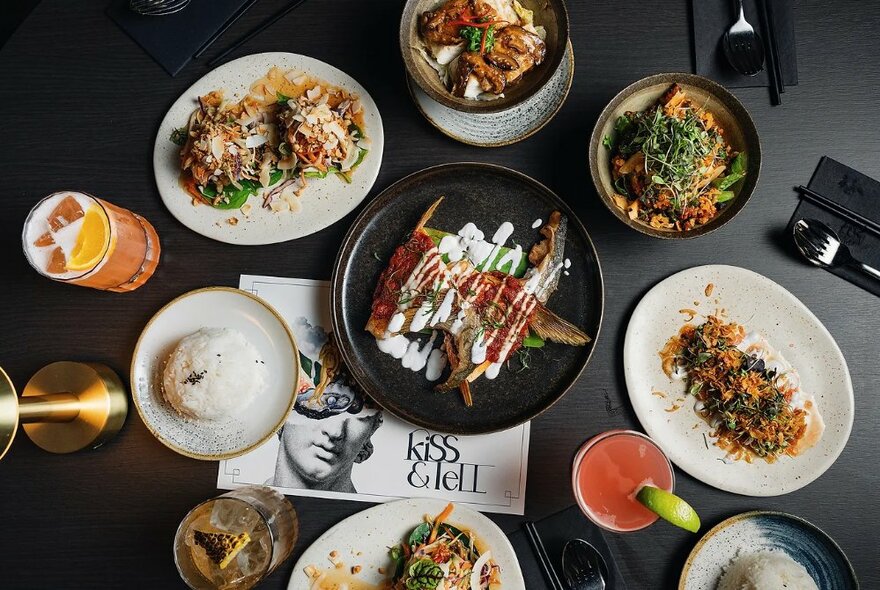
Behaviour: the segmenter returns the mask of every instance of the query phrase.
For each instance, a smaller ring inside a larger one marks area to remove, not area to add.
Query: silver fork
[[[161,16],[175,13],[183,9],[189,4],[190,0],[130,0],[129,4],[129,8],[133,11],[142,15],[151,16]]]
[[[723,47],[727,58],[733,68],[742,75],[754,76],[764,69],[764,47],[760,37],[746,19],[744,13],[742,0],[736,0],[738,5],[738,19],[725,34],[723,40]]]
[[[563,549],[562,562],[563,575],[570,590],[604,590],[606,586],[605,577],[607,571],[603,557],[592,545],[581,539],[572,539],[567,542]]]
[[[799,219],[793,227],[794,240],[799,250],[806,259],[817,266],[829,268],[845,265],[851,266],[876,279],[880,279],[880,271],[869,266],[855,259],[847,246],[841,242],[837,234],[825,224],[815,219]]]

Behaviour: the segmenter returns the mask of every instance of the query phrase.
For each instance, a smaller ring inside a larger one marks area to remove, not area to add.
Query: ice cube
[[[62,228],[83,217],[85,213],[78,200],[73,195],[68,195],[58,203],[49,216],[48,221],[51,231],[55,232]]]
[[[219,499],[213,504],[210,520],[211,525],[220,530],[236,534],[244,532],[253,535],[255,528],[262,523],[262,519],[257,511],[244,502],[231,499]]]
[[[219,499],[213,503],[210,519],[210,524],[217,529],[226,532],[239,533],[237,522],[242,513],[247,510],[247,506],[234,500],[229,500]]]
[[[243,576],[261,576],[268,566],[269,546],[269,535],[261,535],[259,539],[254,539],[242,550],[238,556],[238,565]]]
[[[36,239],[34,242],[34,247],[47,247],[55,244],[54,240],[51,233],[47,231]]]
[[[47,274],[61,274],[67,271],[65,255],[61,247],[56,247],[51,253],[46,269]]]

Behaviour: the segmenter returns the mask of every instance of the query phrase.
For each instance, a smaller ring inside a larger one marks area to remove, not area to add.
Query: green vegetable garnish
[[[612,150],[614,146],[613,142],[610,136],[606,135],[605,135],[602,142],[602,145],[606,147],[607,149]]]
[[[495,40],[495,25],[491,25],[485,28],[470,26],[463,26],[459,31],[459,35],[467,41],[466,47],[468,51],[486,53],[490,52],[494,46]],[[484,32],[485,30],[485,44],[483,38]]]
[[[539,336],[530,330],[529,333],[523,340],[522,345],[528,348],[540,348],[545,345],[545,341]]]
[[[177,145],[182,146],[187,143],[188,137],[188,129],[184,127],[173,129],[170,135],[170,140]]]
[[[744,153],[740,153],[732,161],[729,174],[718,178],[713,181],[713,185],[723,192],[730,187],[740,180],[744,178],[746,174],[745,155]],[[719,198],[718,202],[722,202]]]
[[[215,205],[214,201],[218,194],[216,187],[212,185],[206,186],[201,192],[204,199],[215,208],[222,209],[236,209],[244,205],[249,197],[256,194],[262,187],[259,181],[246,179],[239,182],[242,188],[237,188],[231,184],[226,185],[223,190],[221,199],[219,199]],[[273,170],[270,175],[269,187],[282,180],[284,173],[279,170]]]
[[[411,533],[407,541],[410,546],[413,546],[425,542],[431,531],[431,525],[425,521],[415,528]]]
[[[435,590],[444,577],[443,571],[440,566],[429,559],[425,558],[414,562],[410,565],[407,572],[409,576],[406,582],[406,586],[407,590]]]
[[[735,192],[728,190],[724,190],[719,193],[716,199],[716,203],[723,203],[729,201],[735,197]]]
[[[280,92],[276,92],[277,103],[280,104],[286,104],[292,98],[287,96]]]

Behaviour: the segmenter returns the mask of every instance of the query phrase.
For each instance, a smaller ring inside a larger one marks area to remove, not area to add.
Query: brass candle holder
[[[20,422],[26,434],[36,445],[47,451],[55,453],[68,453],[87,448],[96,448],[111,438],[122,428],[128,409],[128,402],[125,387],[114,371],[102,364],[61,361],[43,367],[27,383],[20,398],[7,374],[0,367],[0,460],[5,455],[12,443]]]

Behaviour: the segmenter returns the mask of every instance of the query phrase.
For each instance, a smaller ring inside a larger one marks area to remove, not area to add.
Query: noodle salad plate
[[[851,431],[854,412],[853,390],[846,362],[832,335],[808,308],[780,285],[754,272],[733,266],[711,265],[686,269],[658,283],[638,303],[627,328],[624,346],[624,368],[629,397],[642,426],[676,465],[699,480],[725,491],[752,496],[776,496],[802,488],[823,474],[843,451]]]
[[[444,588],[462,588],[486,590],[491,586],[512,590],[525,590],[524,580],[513,548],[502,530],[487,517],[471,509],[436,499],[405,499],[375,506],[343,520],[318,538],[303,554],[294,566],[287,590],[336,590],[343,588],[370,590],[404,590],[418,585],[406,585],[410,572],[429,578],[442,578]]]
[[[348,214],[365,198],[376,180],[382,160],[384,142],[382,121],[377,106],[364,87],[341,70],[308,56],[286,53],[262,53],[242,57],[218,67],[196,82],[173,104],[160,125],[155,142],[153,158],[156,183],[163,202],[176,219],[195,232],[222,242],[246,245],[268,244],[300,238],[325,228]]]

